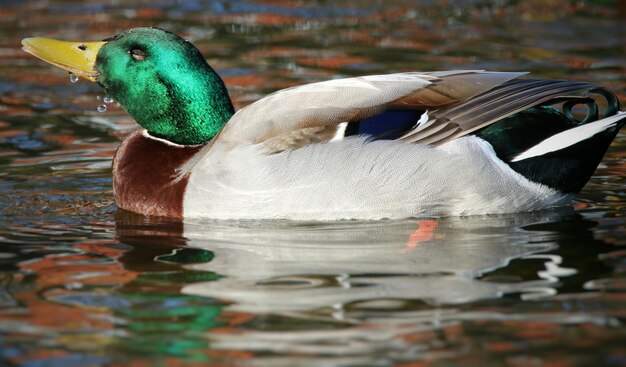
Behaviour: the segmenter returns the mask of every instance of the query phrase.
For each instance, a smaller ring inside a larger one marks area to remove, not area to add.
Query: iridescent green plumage
[[[97,80],[107,93],[119,102],[137,122],[153,135],[181,145],[192,145],[205,143],[217,134],[233,114],[234,110],[225,86],[221,79],[207,63],[197,48],[187,41],[171,33],[155,28],[137,28],[120,33],[111,39],[100,49],[96,61],[96,69],[100,74]]]

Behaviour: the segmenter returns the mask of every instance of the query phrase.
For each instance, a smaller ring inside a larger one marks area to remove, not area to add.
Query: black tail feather
[[[562,148],[522,160],[514,160],[515,157],[552,136],[573,128],[598,121],[599,115],[598,98],[604,98],[604,117],[614,116],[619,113],[620,105],[614,94],[603,88],[593,88],[584,96],[559,97],[504,119],[478,131],[474,134],[489,142],[493,147],[497,155],[513,169],[532,181],[540,183],[565,193],[578,193],[595,171],[615,137],[626,122],[626,114],[613,125]],[[582,118],[576,119],[572,110],[579,105],[585,105],[587,114]],[[549,105],[560,104],[561,110]]]

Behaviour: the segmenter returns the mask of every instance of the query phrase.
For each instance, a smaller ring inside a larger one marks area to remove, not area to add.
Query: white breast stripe
[[[142,131],[142,135],[147,138],[161,142],[170,146],[182,148],[187,147],[194,147],[199,145],[187,145],[187,146],[174,143],[164,139],[156,137],[150,134],[147,130],[143,129]]]
[[[617,114],[597,121],[573,128],[552,136],[546,139],[515,157],[511,162],[516,162],[560,150],[590,138],[597,134],[614,126],[617,122],[626,117],[626,112],[618,112]]]

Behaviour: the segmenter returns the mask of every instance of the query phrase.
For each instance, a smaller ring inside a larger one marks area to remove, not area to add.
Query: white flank
[[[463,137],[437,147],[384,140],[370,141],[360,136],[344,138],[341,144],[313,144],[297,150],[268,155],[263,153],[262,147],[253,145],[241,146],[231,150],[223,149],[218,143],[196,164],[191,172],[183,203],[185,218],[199,217],[219,219],[277,219],[314,220],[403,218],[417,216],[450,216],[527,211],[563,204],[571,198],[545,186],[529,181],[498,159],[488,142],[473,136]]]
[[[511,162],[515,162],[542,155],[563,149],[590,138],[597,134],[614,126],[617,122],[626,117],[626,112],[618,112],[617,114],[594,122],[585,124],[562,132],[544,140],[515,157]]]

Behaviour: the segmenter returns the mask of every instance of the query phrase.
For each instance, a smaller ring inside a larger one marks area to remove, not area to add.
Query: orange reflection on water
[[[93,328],[111,328],[108,323],[89,317],[92,312],[102,312],[110,314],[109,310],[101,307],[85,308],[59,303],[47,297],[70,293],[84,287],[113,286],[118,287],[131,281],[137,277],[138,273],[125,269],[121,263],[112,260],[122,256],[124,251],[109,246],[116,242],[108,240],[86,242],[71,246],[72,252],[68,252],[61,255],[49,255],[30,262],[20,263],[20,270],[26,273],[38,274],[35,283],[36,291],[30,290],[24,293],[18,292],[14,295],[17,300],[28,305],[29,317],[33,325],[44,327],[59,327],[82,328],[86,325]],[[107,261],[95,261],[99,259]]]

